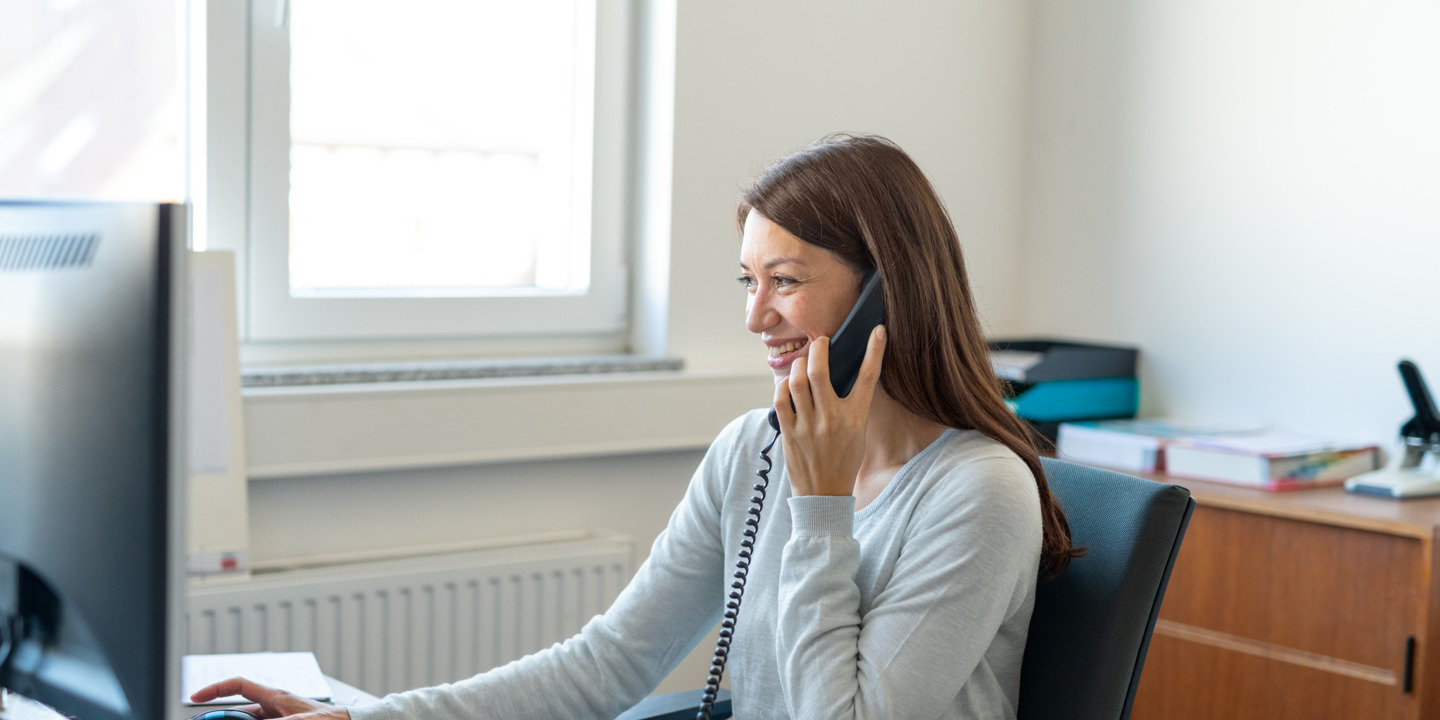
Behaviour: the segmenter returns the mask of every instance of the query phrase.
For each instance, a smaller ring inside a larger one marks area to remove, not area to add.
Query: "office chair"
[[[1139,479],[1124,474],[1045,458],[1043,462],[1049,486],[1065,513],[1075,545],[1089,548],[1084,556],[1073,561],[1061,576],[1040,580],[1023,660],[1018,719],[1125,720],[1130,714],[1146,653],[1164,592],[1195,503],[1184,487]]]

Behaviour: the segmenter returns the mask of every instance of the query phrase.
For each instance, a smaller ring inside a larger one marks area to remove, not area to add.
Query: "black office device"
[[[163,204],[0,201],[0,686],[83,720],[163,720],[179,710],[179,635],[184,467],[181,434],[186,214],[184,206]]]
[[[1400,427],[1401,451],[1393,455],[1390,466],[1349,478],[1345,482],[1345,489],[1353,493],[1400,499],[1440,496],[1440,412],[1418,367],[1412,360],[1400,360],[1398,369],[1416,414]]]
[[[1409,360],[1401,360],[1398,364],[1398,368],[1410,399],[1417,414],[1401,427],[1401,435],[1407,442],[1407,447],[1440,445],[1440,413],[1432,396],[1416,364]]]

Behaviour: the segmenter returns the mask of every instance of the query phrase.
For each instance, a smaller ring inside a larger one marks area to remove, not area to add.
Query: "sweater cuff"
[[[792,536],[836,536],[851,537],[853,533],[856,498],[852,496],[829,496],[811,495],[809,496],[795,496],[788,499],[793,523]]]
[[[389,704],[382,701],[364,705],[347,708],[351,720],[394,720],[396,716],[394,709]]]

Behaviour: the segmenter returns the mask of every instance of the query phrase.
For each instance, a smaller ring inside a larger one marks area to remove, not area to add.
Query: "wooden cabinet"
[[[1437,584],[1436,532],[1440,525],[1440,499],[1393,501],[1349,495],[1339,488],[1274,493],[1219,484],[1150,476],[1189,487],[1198,503],[1172,575],[1149,650],[1132,715],[1135,720],[1374,718],[1440,718],[1440,588]]]

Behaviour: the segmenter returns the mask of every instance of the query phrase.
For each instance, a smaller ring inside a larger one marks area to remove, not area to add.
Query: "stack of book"
[[[1208,425],[1176,420],[1138,418],[1082,422],[1067,422],[1060,425],[1057,438],[1057,456],[1063,460],[1133,472],[1163,472],[1166,468],[1166,446],[1174,442],[1191,438],[1257,432],[1254,427]]]
[[[1337,485],[1350,477],[1379,468],[1381,462],[1379,448],[1372,444],[1337,442],[1285,433],[1263,431],[1255,428],[1213,426],[1167,420],[1134,419],[1061,424],[1056,450],[1060,459],[1134,472],[1163,472],[1173,476],[1231,483],[1278,491]]]
[[[1377,469],[1381,464],[1379,448],[1373,444],[1333,442],[1314,438],[1272,432],[1228,437],[1194,438],[1172,444],[1168,449],[1166,472],[1170,475],[1238,484],[1279,491],[1338,485],[1350,477]]]

